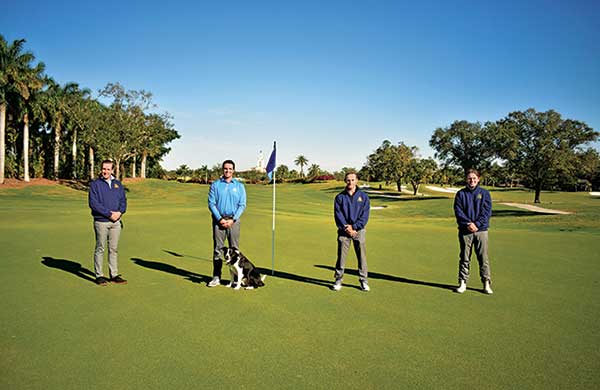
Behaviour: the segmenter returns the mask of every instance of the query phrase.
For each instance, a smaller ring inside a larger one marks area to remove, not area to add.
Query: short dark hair
[[[344,180],[346,180],[349,174],[350,175],[355,175],[358,181],[359,178],[357,172],[353,171],[349,171],[345,173]]]
[[[223,169],[225,164],[229,164],[233,165],[233,169],[235,170],[235,164],[233,160],[228,159],[228,160],[223,161],[222,166]]]
[[[470,173],[474,174],[479,178],[481,176],[480,172],[476,169],[471,168],[471,169],[466,170],[465,175],[466,178]]]
[[[102,161],[101,166],[105,164],[111,164],[111,169],[114,169],[114,163],[113,161],[109,159],[106,159]]]

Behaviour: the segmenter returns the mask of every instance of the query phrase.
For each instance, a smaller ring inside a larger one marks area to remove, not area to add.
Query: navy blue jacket
[[[463,188],[456,194],[454,202],[454,210],[459,230],[464,233],[469,233],[467,225],[473,221],[480,231],[486,231],[489,227],[489,222],[492,211],[492,202],[490,194],[488,191],[478,186],[471,190],[467,187]]]
[[[366,226],[369,218],[370,206],[370,201],[368,195],[362,191],[357,189],[351,197],[345,190],[341,192],[335,197],[334,206],[334,218],[339,231],[344,232],[344,225],[352,225],[354,230],[361,230]]]
[[[102,178],[98,178],[90,183],[88,200],[92,215],[95,221],[108,222],[110,221],[109,217],[113,211],[118,211],[123,214],[126,212],[127,204],[124,188],[119,180],[112,179],[110,188],[107,181]]]

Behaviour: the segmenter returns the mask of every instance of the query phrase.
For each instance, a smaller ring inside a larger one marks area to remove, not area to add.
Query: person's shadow
[[[58,269],[65,271],[85,280],[95,283],[95,274],[91,271],[85,268],[79,263],[70,260],[64,259],[58,259],[51,257],[45,256],[41,258],[44,259],[40,262],[48,267]]]
[[[282,271],[276,270],[272,271],[271,269],[261,268],[263,267],[257,267],[257,269],[261,275],[267,275],[267,277],[271,277],[285,279],[297,282],[312,284],[325,287],[330,288],[332,284],[332,282],[321,279],[306,276],[298,275]]]
[[[267,277],[271,277],[285,279],[297,282],[312,284],[329,288],[332,284],[332,282],[316,278],[294,274],[287,272],[259,267],[257,269],[261,275],[266,275]],[[169,265],[164,263],[152,262],[151,266],[147,266],[150,264],[140,264],[152,268],[184,276],[190,272]],[[204,257],[193,256],[188,254],[177,252],[170,250],[163,249],[163,252],[178,258],[187,257],[204,261],[212,262],[212,260]],[[224,263],[223,268],[223,275],[229,275],[227,267]],[[147,263],[147,260],[139,259],[131,259],[135,261],[140,260]]]
[[[369,279],[378,279],[410,284],[417,285],[425,286],[443,289],[448,290],[454,292],[457,287],[458,286],[432,282],[410,279],[402,277],[391,275],[368,271],[368,275]],[[347,274],[358,276],[358,271],[353,269],[346,268],[344,272]],[[314,265],[318,268],[327,269],[331,271],[335,271],[335,267],[331,266],[323,265]],[[470,290],[479,291],[481,290],[469,288]]]
[[[172,274],[184,277],[186,279],[194,283],[208,283],[212,278],[211,276],[196,273],[183,269],[174,266],[169,264],[155,261],[148,260],[140,258],[130,258],[134,263],[143,267]]]

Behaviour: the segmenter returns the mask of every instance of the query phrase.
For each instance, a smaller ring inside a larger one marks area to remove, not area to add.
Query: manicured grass
[[[450,291],[456,284],[458,246],[452,211],[452,195],[433,194],[421,200],[408,196],[400,200],[372,196],[372,205],[388,207],[372,211],[367,240],[371,293],[359,292],[354,253],[350,255],[343,289],[339,292],[330,291],[336,248],[331,202],[343,184],[277,185],[276,275],[271,276],[271,186],[247,185],[249,207],[242,220],[242,250],[255,264],[269,272],[266,288],[253,291],[234,291],[223,287],[208,289],[204,283],[212,276],[210,219],[206,204],[207,186],[149,180],[127,184],[129,204],[120,245],[120,269],[129,285],[100,287],[92,283],[93,230],[85,193],[61,186],[0,190],[0,389],[192,389],[213,386],[217,388],[538,388],[599,388],[600,380],[598,275],[600,271],[600,201],[584,194],[542,193],[543,207],[575,211],[573,215],[539,215],[496,203],[500,201],[532,203],[532,194],[524,191],[493,191],[494,214],[490,236],[494,296],[482,295],[475,265],[468,291],[461,296]]]

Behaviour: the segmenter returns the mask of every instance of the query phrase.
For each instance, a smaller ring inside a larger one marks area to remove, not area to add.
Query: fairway
[[[430,193],[423,198],[371,196],[372,206],[386,206],[372,211],[366,239],[371,292],[360,292],[354,253],[350,253],[342,291],[331,291],[336,252],[336,234],[333,219],[333,199],[343,183],[277,185],[276,275],[271,275],[271,186],[247,185],[248,207],[241,220],[241,250],[268,275],[265,288],[252,291],[205,287],[212,274],[212,239],[206,185],[147,180],[143,182],[125,182],[129,202],[119,246],[119,270],[130,283],[101,287],[92,283],[94,235],[86,192],[59,185],[0,190],[0,389],[156,389],[239,388],[384,389],[414,388],[435,389],[594,389],[600,387],[600,303],[598,299],[600,267],[600,200],[585,193],[542,193],[542,207],[574,212],[570,215],[541,214],[504,205],[499,202],[531,203],[533,193],[519,190],[493,190],[494,209],[490,232],[490,254],[494,296],[483,295],[474,258],[468,292],[461,295],[452,292],[457,280],[458,246],[451,194]]]

